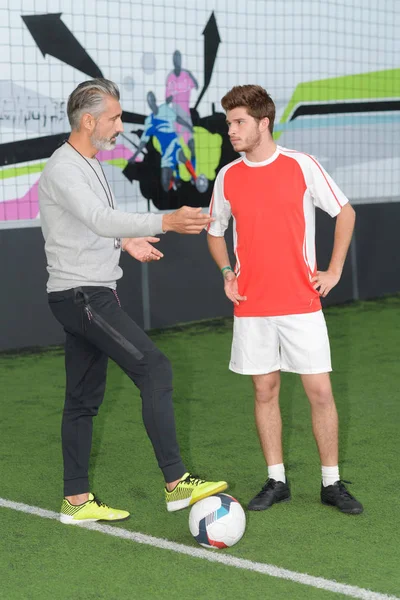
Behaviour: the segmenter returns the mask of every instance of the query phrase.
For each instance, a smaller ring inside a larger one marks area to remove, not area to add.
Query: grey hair
[[[95,78],[90,80],[80,83],[68,98],[67,113],[72,130],[79,130],[81,118],[84,113],[90,113],[94,118],[98,118],[104,109],[104,100],[105,96],[111,96],[119,101],[120,97],[120,93],[116,84],[109,80],[102,78]]]

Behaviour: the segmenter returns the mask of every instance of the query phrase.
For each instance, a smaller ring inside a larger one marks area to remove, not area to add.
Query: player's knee
[[[162,352],[156,349],[147,354],[148,373],[153,389],[163,389],[172,387],[172,369],[171,364],[167,357]]]
[[[277,401],[279,396],[280,381],[278,377],[257,376],[253,376],[253,382],[255,394],[255,399],[257,403],[266,403],[270,402]]]
[[[101,402],[97,404],[89,405],[87,404],[83,405],[83,404],[72,406],[64,407],[63,415],[65,419],[69,420],[71,419],[75,419],[79,417],[94,417],[98,414]]]
[[[308,393],[308,397],[311,404],[316,407],[322,409],[331,407],[335,404],[332,392],[330,386],[321,386],[314,389]]]
[[[278,391],[271,391],[273,390],[265,391],[261,392],[255,392],[255,404],[258,406],[267,406],[267,405],[272,407],[274,405],[279,404],[279,395]]]

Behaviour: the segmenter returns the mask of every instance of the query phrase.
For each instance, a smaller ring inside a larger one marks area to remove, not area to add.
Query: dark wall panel
[[[359,292],[361,300],[398,292],[400,288],[400,203],[387,203],[385,204],[377,204],[365,205],[357,207],[357,221],[356,240],[358,271]]]
[[[0,279],[1,283],[0,306],[0,350],[57,344],[63,342],[63,332],[48,308],[45,288],[47,277],[41,228],[0,230]],[[157,328],[189,321],[231,315],[232,307],[223,292],[222,278],[208,252],[205,233],[198,236],[180,236],[172,233],[161,237],[158,247],[166,254],[161,261],[148,265],[150,308],[150,327]],[[359,298],[366,299],[400,291],[400,265],[398,225],[400,221],[400,203],[357,206],[356,242]],[[125,275],[118,285],[118,291],[125,310],[143,327],[142,266],[123,253],[121,263]],[[317,233],[316,240],[319,269],[324,270],[328,267],[332,246],[335,220],[317,210]],[[352,264],[349,254],[340,284],[335,288],[324,302],[324,306],[345,302],[353,298]],[[228,247],[232,249],[232,235],[230,230],[227,236]]]
[[[62,329],[55,320],[48,307],[45,287],[47,279],[46,264],[44,250],[44,243],[40,228],[27,228],[11,230],[0,230],[0,280],[1,284],[0,305],[0,351],[5,349],[48,345],[61,343],[63,339],[63,333]]]
[[[165,256],[160,262],[149,265],[150,298],[151,314],[151,327],[155,328],[169,326],[177,323],[209,318],[217,316],[228,316],[232,314],[231,304],[224,294],[222,277],[208,250],[205,232],[197,236],[183,236],[172,233],[163,236],[158,246]],[[232,235],[230,229],[227,236],[227,245],[232,249]]]

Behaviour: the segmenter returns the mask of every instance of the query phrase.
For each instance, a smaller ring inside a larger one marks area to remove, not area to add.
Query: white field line
[[[189,556],[194,558],[198,558],[232,567],[243,569],[286,580],[306,585],[323,590],[342,594],[354,598],[365,600],[400,600],[399,597],[371,591],[360,587],[344,584],[331,580],[285,569],[268,564],[237,558],[219,551],[208,550],[192,547],[117,527],[96,523],[76,524],[75,526],[99,532],[105,534],[162,549],[168,550]],[[2,507],[45,518],[55,520],[59,520],[59,513],[20,503],[15,502],[0,498],[0,507]]]

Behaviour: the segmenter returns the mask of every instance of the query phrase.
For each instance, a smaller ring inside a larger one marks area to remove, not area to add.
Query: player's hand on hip
[[[155,260],[159,260],[165,255],[156,248],[151,245],[160,241],[160,238],[152,237],[143,237],[141,238],[124,238],[122,241],[122,246],[123,250],[129,253],[132,257],[141,262],[150,262]]]
[[[247,300],[247,297],[239,295],[238,286],[236,275],[231,271],[225,275],[224,280],[224,287],[225,293],[229,300],[231,300],[237,307],[240,302]]]
[[[209,224],[214,220],[210,215],[202,213],[202,209],[184,206],[179,209],[171,213],[164,215],[162,224],[163,232],[172,231],[183,234],[198,234]]]
[[[321,297],[326,297],[332,288],[336,286],[340,279],[341,274],[334,272],[328,270],[326,271],[317,271],[317,274],[310,280],[314,284],[313,286],[319,293]]]

